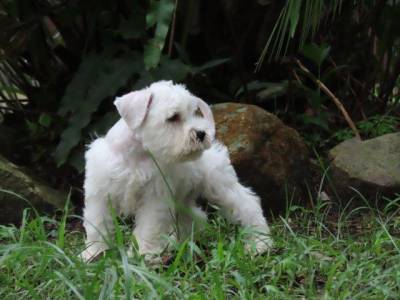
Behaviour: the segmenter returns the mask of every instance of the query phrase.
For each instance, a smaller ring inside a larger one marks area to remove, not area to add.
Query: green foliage
[[[265,57],[269,56],[269,62],[282,58],[282,62],[291,62],[290,57],[294,54],[301,54],[315,78],[326,84],[340,98],[347,109],[353,109],[357,105],[358,114],[365,115],[363,105],[367,106],[372,105],[376,107],[369,114],[382,113],[385,108],[398,111],[398,90],[400,74],[400,59],[399,54],[400,38],[394,27],[398,27],[400,18],[400,3],[396,1],[355,1],[351,2],[337,1],[308,1],[286,0],[274,22],[264,48],[258,61],[256,70],[260,70]],[[337,114],[318,87],[310,87],[309,80],[296,77],[299,71],[296,66],[289,66],[296,80],[290,82],[289,86],[295,86],[296,90],[289,89],[286,95],[290,101],[294,98],[305,98],[308,104],[302,113],[297,110],[294,118],[303,129],[308,137],[318,144],[330,136],[329,131],[336,126]],[[345,43],[353,45],[347,51],[343,51]],[[329,61],[330,67],[325,62],[328,55],[332,55]],[[363,131],[368,131],[368,125],[361,122],[361,126],[366,126]],[[341,65],[337,65],[336,61],[339,56]],[[342,138],[349,136],[346,130]],[[376,136],[377,132],[365,134]],[[373,33],[365,28],[373,29]],[[367,104],[368,100],[374,103]],[[297,46],[291,48],[290,44]],[[310,39],[311,43],[305,44]],[[319,46],[315,43],[317,39]]]
[[[32,151],[31,158],[32,162],[39,162],[47,159],[48,153],[48,147],[47,143],[41,143],[36,141],[42,141],[46,140],[51,142],[55,142],[56,138],[54,131],[52,130],[52,126],[54,122],[54,117],[46,113],[42,113],[38,118],[30,120],[26,118],[25,123],[28,134],[27,140],[35,141],[35,142],[30,145],[30,150]]]
[[[25,145],[19,156],[35,155],[37,160],[53,161],[59,166],[72,165],[81,171],[83,145],[97,135],[102,135],[117,117],[112,103],[115,96],[143,87],[156,80],[171,79],[187,83],[192,91],[210,102],[235,101],[257,104],[282,116],[284,121],[320,141],[330,137],[329,131],[343,128],[342,117],[322,93],[293,63],[292,56],[298,55],[316,77],[326,84],[342,101],[355,120],[362,116],[384,114],[388,106],[394,112],[398,111],[400,74],[399,37],[397,30],[400,18],[400,3],[396,1],[330,1],[316,0],[256,1],[247,3],[237,0],[219,5],[198,1],[148,0],[94,1],[5,0],[0,3],[0,106],[6,125],[17,129],[19,145],[35,144],[34,149]],[[265,56],[270,58],[268,65],[260,70]],[[254,75],[254,64],[262,51],[257,66],[259,72]],[[40,155],[33,154],[41,147]],[[35,145],[40,139],[42,146]],[[26,138],[33,142],[26,143]]]
[[[140,73],[143,68],[140,55],[135,52],[128,52],[121,56],[116,56],[114,51],[106,52],[99,55],[92,55],[84,59],[76,74],[71,82],[68,86],[60,105],[60,112],[63,117],[70,113],[72,116],[67,127],[62,133],[60,142],[57,147],[55,154],[56,160],[59,166],[65,163],[71,150],[78,144],[81,139],[81,130],[87,126],[91,120],[91,115],[96,111],[103,100],[116,94],[118,90],[125,86],[127,82],[132,75]]]
[[[305,96],[308,102],[308,111],[298,117],[302,119],[302,123],[306,125],[314,125],[326,131],[329,131],[328,119],[330,115],[328,111],[324,109],[327,99],[327,97],[321,92],[320,88],[313,83],[311,88],[306,82],[307,77],[305,77],[303,81],[297,82],[296,86]],[[307,58],[310,62],[317,70],[317,74],[312,76],[319,80],[326,79],[334,71],[338,69],[325,69],[321,71],[323,65],[330,52],[330,46],[324,45],[318,46],[315,42],[304,46],[301,52],[303,56]],[[298,72],[302,74],[300,69]]]
[[[380,136],[382,135],[396,132],[400,130],[400,118],[392,116],[385,116],[378,115],[370,117],[366,120],[360,121],[356,125],[359,130],[362,137],[368,139]],[[333,134],[332,138],[337,142],[341,142],[345,140],[353,137],[353,132],[348,128],[340,130]]]
[[[331,47],[327,45],[323,45],[319,46],[315,43],[305,44],[304,46],[301,50],[301,54],[303,55],[312,62],[319,68],[321,68],[322,64],[330,53]]]
[[[78,255],[83,249],[84,236],[76,219],[65,212],[59,222],[46,217],[29,218],[27,213],[20,229],[12,226],[0,226],[0,283],[0,298],[5,299],[121,299],[127,298],[216,299],[228,298],[249,299],[315,299],[323,297],[327,299],[396,299],[400,289],[399,275],[400,259],[398,228],[400,221],[396,212],[399,208],[400,196],[391,200],[381,212],[367,207],[350,210],[343,208],[334,209],[324,200],[315,201],[313,210],[293,206],[289,207],[287,215],[270,222],[275,248],[268,254],[256,256],[246,253],[244,247],[247,243],[245,229],[238,228],[218,217],[213,216],[204,231],[193,235],[182,243],[172,243],[171,248],[163,256],[165,264],[152,266],[147,265],[135,251],[133,257],[128,257],[126,251],[131,243],[135,243],[131,233],[131,226],[113,217],[116,227],[115,236],[110,241],[112,249],[95,261],[87,264],[79,260]]]
[[[319,28],[320,23],[323,17],[327,15],[332,15],[333,19],[341,10],[343,0],[328,1],[320,0],[311,0],[307,1],[295,0],[287,0],[274,26],[266,44],[257,63],[257,69],[260,69],[266,55],[270,51],[269,58],[272,59],[276,59],[282,55],[284,56],[288,49],[290,41],[297,37],[296,33],[301,25],[299,48],[302,49],[306,41],[309,37],[313,38]]]
[[[263,102],[268,101],[274,99],[274,100],[283,95],[287,93],[288,87],[288,80],[284,80],[280,82],[261,82],[256,80],[250,82],[246,84],[246,90],[243,86],[237,91],[235,95],[236,97],[242,95],[245,91],[250,92],[257,91],[256,97],[259,102]]]
[[[82,154],[82,142],[89,133],[99,129],[98,133],[104,133],[104,128],[111,124],[110,120],[115,120],[115,114],[104,113],[104,108],[112,109],[113,97],[132,89],[141,88],[157,80],[166,79],[181,81],[189,75],[193,76],[206,70],[226,62],[226,59],[211,61],[202,66],[192,68],[181,61],[162,54],[175,8],[173,0],[165,0],[144,2],[140,1],[103,1],[65,2],[16,0],[3,2],[1,8],[0,23],[4,25],[4,29],[0,34],[0,87],[0,99],[5,99],[12,109],[22,110],[18,95],[28,98],[27,110],[34,106],[40,113],[39,118],[30,117],[26,120],[27,128],[32,137],[37,136],[44,127],[54,135],[60,134],[60,139],[54,153],[54,159],[59,167],[68,162],[79,170]],[[61,117],[55,127],[50,127],[52,114],[57,114]]]
[[[169,29],[174,9],[174,0],[150,0],[150,6],[149,11],[146,17],[147,28],[154,27],[152,26],[156,25],[155,33],[153,38],[148,41],[144,48],[144,60],[146,69],[150,69],[156,67],[160,61],[161,55]]]

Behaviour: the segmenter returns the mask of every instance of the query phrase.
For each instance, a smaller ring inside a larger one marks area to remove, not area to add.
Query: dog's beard
[[[206,135],[203,141],[201,143],[197,137],[195,132],[191,132],[187,141],[184,145],[184,146],[177,156],[179,161],[183,162],[184,161],[190,161],[198,159],[207,148],[208,150],[211,146],[211,140],[209,136],[210,135]]]

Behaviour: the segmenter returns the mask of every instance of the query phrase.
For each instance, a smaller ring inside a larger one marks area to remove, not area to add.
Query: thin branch
[[[331,99],[337,107],[342,114],[349,126],[353,131],[355,136],[361,141],[361,137],[358,130],[349,115],[347,111],[339,99],[330,91],[328,87],[311,73],[300,61],[301,60],[296,59],[295,61],[300,68],[310,79],[314,81],[314,82],[327,96],[331,98]]]
[[[178,6],[178,0],[175,0],[175,5],[173,13],[171,29],[169,41],[168,54],[169,57],[171,57],[173,48],[174,37],[175,33],[176,21],[176,14]]]

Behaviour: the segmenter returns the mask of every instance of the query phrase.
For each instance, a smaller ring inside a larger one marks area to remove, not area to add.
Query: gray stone
[[[27,174],[14,164],[0,156],[0,224],[12,223],[17,224],[21,222],[23,210],[28,207],[33,207],[40,213],[49,213],[53,212],[57,209],[62,209],[67,198],[65,194],[49,187],[45,184]]]
[[[341,143],[329,151],[329,158],[331,161],[331,167],[330,174],[333,187],[338,195],[344,199],[357,193],[354,189],[363,195],[369,201],[373,202],[379,194],[388,196],[392,196],[396,193],[400,193],[400,133],[393,133],[384,135],[373,139],[362,141],[355,139],[348,140]]]
[[[296,202],[304,200],[305,192],[304,184],[309,175],[309,155],[306,145],[298,133],[293,129],[285,125],[274,115],[254,105],[231,103],[224,103],[212,106],[216,123],[217,133],[217,138],[223,142],[228,147],[233,165],[241,181],[245,184],[252,187],[262,198],[262,204],[265,212],[271,211],[276,212],[284,209],[287,201],[292,201]]]

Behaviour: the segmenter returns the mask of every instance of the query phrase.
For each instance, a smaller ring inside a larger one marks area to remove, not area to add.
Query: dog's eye
[[[171,117],[170,116],[167,120],[167,122],[179,122],[180,120],[180,114],[178,113],[173,114]]]
[[[200,117],[204,117],[202,112],[201,111],[199,107],[198,106],[194,113],[194,115]]]

